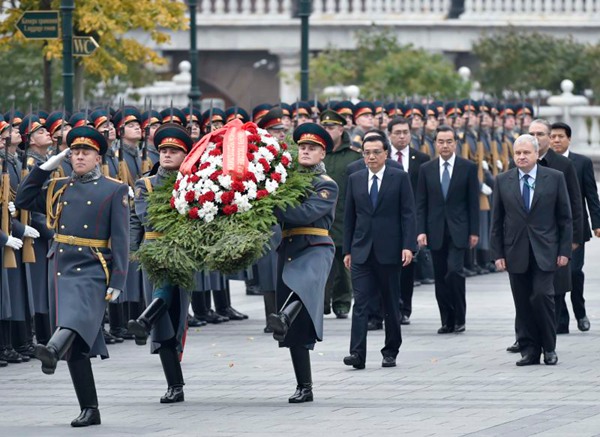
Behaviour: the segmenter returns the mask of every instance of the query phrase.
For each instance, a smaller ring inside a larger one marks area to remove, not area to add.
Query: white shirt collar
[[[535,182],[537,175],[538,164],[536,164],[529,173],[527,173]],[[525,174],[521,169],[518,169],[519,177],[519,179],[522,179]]]
[[[446,161],[450,164],[448,165],[453,168],[455,163],[456,156],[453,152],[452,156]],[[440,156],[439,160],[439,164],[440,168],[443,168],[445,162]]]
[[[372,180],[373,176],[375,175],[379,181],[381,181],[386,168],[385,163],[384,165],[377,173],[373,173],[370,169],[368,170],[369,174],[369,180]]]
[[[568,158],[569,154],[569,149],[568,149],[561,155],[563,156],[567,158]]]

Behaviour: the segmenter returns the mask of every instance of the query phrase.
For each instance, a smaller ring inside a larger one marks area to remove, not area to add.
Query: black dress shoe
[[[109,332],[104,329],[102,330],[105,343],[106,344],[115,344],[116,342],[116,337],[112,336]],[[123,341],[122,338],[121,341]]]
[[[383,323],[381,322],[369,321],[367,326],[367,330],[370,331],[379,330],[383,329]]]
[[[170,386],[164,396],[160,398],[160,403],[175,403],[184,401],[184,394],[182,386]]]
[[[544,363],[547,365],[556,365],[558,361],[558,359],[557,355],[555,351],[551,351],[549,352],[544,352]]]
[[[444,325],[438,329],[437,333],[440,334],[445,334],[454,332],[454,328],[446,325]]]
[[[1,349],[0,350],[0,360],[5,361],[8,363],[22,363],[23,361],[20,354],[15,351],[14,349],[10,348],[3,348]]]
[[[509,352],[514,353],[519,353],[520,351],[520,346],[518,341],[515,341],[515,343],[507,348],[506,350]]]
[[[28,342],[14,349],[23,356],[26,356],[30,358],[35,358],[35,347],[32,342]]]
[[[57,351],[52,347],[48,347],[38,343],[35,347],[35,355],[42,363],[41,369],[44,374],[52,375],[54,373],[59,359]]]
[[[420,280],[421,284],[429,285],[434,284],[435,284],[435,280],[431,278],[424,278]]]
[[[413,283],[413,287],[416,287],[421,286],[421,281],[417,280],[414,280]]]
[[[71,422],[71,427],[86,427],[92,425],[101,425],[101,420],[99,410],[96,408],[83,408],[79,416]]]
[[[348,317],[348,312],[346,311],[340,311],[338,312],[334,311],[337,319],[347,319]]]
[[[363,369],[365,368],[365,364],[356,353],[352,353],[351,355],[345,357],[343,361],[345,365],[354,367],[356,369]]]
[[[401,322],[400,320],[401,325],[410,325],[410,321],[409,316],[406,315],[402,315],[401,318]]]
[[[190,316],[188,315],[187,323],[188,321],[188,327],[199,327],[206,326],[208,322],[197,319],[195,316]]]
[[[113,329],[110,329],[109,333],[113,336],[125,340],[131,340],[135,339],[135,337],[133,333],[128,332],[126,328],[121,327]]]
[[[455,325],[454,330],[455,333],[460,333],[465,332],[466,329],[465,324],[460,324],[462,325]]]
[[[267,334],[268,333],[272,333],[274,332],[272,327],[268,324],[264,327],[263,332]]]
[[[202,320],[208,323],[215,324],[217,324],[229,321],[229,318],[225,316],[222,316],[218,314],[211,309],[205,314],[195,316],[200,320]]]
[[[226,317],[230,320],[234,320],[238,321],[241,320],[248,319],[248,316],[238,311],[231,307],[227,307],[226,309],[216,312],[221,316]]]
[[[478,274],[474,271],[464,267],[462,272],[465,277],[473,277],[477,275]]]
[[[313,400],[312,384],[302,384],[297,386],[295,393],[288,399],[289,403],[297,403],[312,402]]]
[[[396,359],[393,357],[385,356],[387,357],[383,357],[382,362],[382,367],[395,367],[396,365]]]
[[[590,330],[590,322],[586,315],[582,318],[577,320],[577,326],[580,331],[585,332]]]
[[[539,354],[526,354],[518,361],[516,363],[517,366],[522,366],[535,365],[540,364],[540,359]]]

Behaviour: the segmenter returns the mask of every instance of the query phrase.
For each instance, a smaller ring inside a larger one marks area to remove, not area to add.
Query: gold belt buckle
[[[75,237],[73,236],[68,236],[68,244],[73,245],[75,245]]]

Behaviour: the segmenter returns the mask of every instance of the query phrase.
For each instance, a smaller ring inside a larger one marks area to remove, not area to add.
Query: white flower
[[[228,190],[232,189],[231,188],[232,180],[230,176],[228,175],[220,175],[218,178],[219,184],[224,188]]]
[[[214,202],[205,202],[199,210],[198,214],[200,218],[201,218],[206,222],[211,222],[214,218],[215,216],[218,212],[218,208]]]
[[[255,191],[257,190],[257,186],[255,182],[251,181],[247,181],[243,182],[245,190],[248,191],[254,190]]]
[[[266,181],[265,185],[265,189],[270,193],[272,193],[276,191],[279,185],[277,182],[271,179],[270,179]]]
[[[185,196],[179,196],[175,198],[175,202],[174,202],[176,210],[182,215],[187,215],[187,214],[189,210],[189,206],[186,200],[185,201]]]
[[[234,196],[234,199],[232,203],[238,206],[238,212],[245,212],[251,209],[252,205],[250,204],[247,196],[242,194],[238,192],[236,192]]]

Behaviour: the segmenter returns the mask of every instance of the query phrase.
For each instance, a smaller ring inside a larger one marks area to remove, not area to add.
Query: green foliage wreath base
[[[312,188],[313,174],[294,170],[289,171],[286,183],[280,185],[276,192],[253,203],[253,207],[249,211],[228,216],[219,216],[209,223],[199,220],[193,220],[181,215],[169,206],[173,187],[176,180],[175,175],[150,194],[148,198],[149,221],[153,229],[165,235],[158,239],[143,245],[136,253],[142,267],[155,284],[167,282],[189,290],[193,289],[195,272],[205,270],[217,270],[224,274],[232,274],[249,266],[259,259],[264,253],[272,233],[270,228],[277,223],[274,210],[297,206]]]

